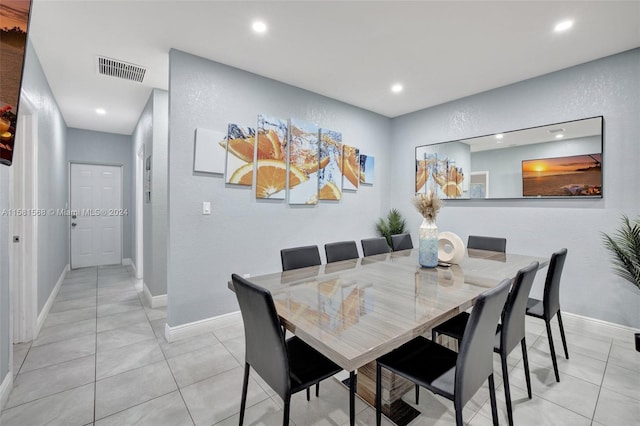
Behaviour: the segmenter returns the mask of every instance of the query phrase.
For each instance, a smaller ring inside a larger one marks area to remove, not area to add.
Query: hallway
[[[38,337],[33,343],[14,345],[14,386],[0,420],[2,426],[73,425],[150,425],[237,425],[244,356],[244,340],[242,322],[238,313],[220,319],[208,332],[169,344],[163,339],[167,308],[150,309],[142,304],[142,282],[133,278],[131,267],[112,266],[69,271]],[[527,400],[519,350],[509,357],[515,421],[520,425],[611,425],[632,424],[640,415],[640,354],[632,350],[632,332],[566,314],[565,322],[571,360],[558,357],[562,382],[555,383],[543,322],[527,317],[527,341],[532,372],[533,400]],[[321,386],[320,397],[307,402],[303,391],[292,398],[292,425],[348,425],[348,391],[336,380],[326,380]],[[249,389],[245,424],[281,425],[282,401],[252,372]],[[424,390],[419,405],[415,406],[411,391],[403,398],[422,413],[411,425],[454,425],[453,404]],[[464,408],[464,418],[470,425],[491,425],[487,391],[484,387]],[[499,358],[494,356],[494,367],[501,424],[507,424]],[[374,424],[375,411],[357,398],[356,409],[358,425]]]

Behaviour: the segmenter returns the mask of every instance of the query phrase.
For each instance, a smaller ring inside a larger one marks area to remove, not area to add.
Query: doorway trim
[[[134,265],[135,271],[135,275],[137,279],[142,279],[144,275],[144,219],[144,192],[143,183],[144,161],[144,144],[141,145],[136,154],[135,173],[136,184],[135,185],[135,197],[136,209],[135,224],[136,228],[135,239],[135,245],[136,261]]]
[[[37,335],[38,329],[37,295],[38,269],[38,215],[24,215],[18,220],[10,220],[10,231],[12,236],[17,235],[20,239],[20,243],[12,243],[9,251],[11,268],[10,279],[11,302],[10,319],[11,342],[18,343],[33,340]],[[10,179],[11,203],[16,198],[21,199],[22,206],[13,205],[10,207],[38,212],[38,117],[36,108],[25,92],[21,92],[19,115],[22,119],[22,131],[18,141],[18,148],[24,150],[20,161],[14,164],[10,171]]]

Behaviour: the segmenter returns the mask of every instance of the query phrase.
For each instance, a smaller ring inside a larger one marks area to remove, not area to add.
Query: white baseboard
[[[122,264],[125,266],[130,264],[133,270],[133,276],[138,279],[143,278],[140,276],[138,276],[138,270],[136,264],[129,258],[125,258],[127,259],[123,259]]]
[[[67,273],[70,269],[70,265],[68,263],[64,268],[52,292],[51,293],[37,319],[36,329],[33,338],[34,341],[38,336],[40,331],[53,304]]]
[[[594,318],[568,312],[562,311],[562,317],[571,317],[590,322],[618,329],[622,331],[636,333],[640,332],[640,329],[638,329],[631,327],[602,320]]]
[[[167,294],[153,296],[145,283],[143,281],[143,291],[145,299],[148,305],[152,308],[167,306],[168,301]]]
[[[224,327],[226,323],[231,324],[238,320],[240,317],[240,311],[236,311],[218,316],[172,327],[167,324],[165,326],[165,338],[168,342],[172,342],[201,334],[211,330],[213,328]]]
[[[11,370],[7,372],[5,377],[0,385],[0,410],[4,409],[13,385],[13,375]]]

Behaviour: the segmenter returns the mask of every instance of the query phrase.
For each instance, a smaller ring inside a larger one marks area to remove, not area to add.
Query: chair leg
[[[509,426],[513,426],[513,419],[512,406],[509,383],[508,374],[507,354],[503,354],[501,350],[500,354],[501,360],[503,377],[503,381],[505,392],[505,397],[507,409],[508,419]]]
[[[320,382],[316,383],[316,397],[319,397],[319,383]]]
[[[419,403],[419,385],[416,384],[415,387],[415,400],[417,406]]]
[[[566,359],[569,359],[568,351],[567,346],[565,334],[562,321],[561,314],[560,310],[558,310],[557,314],[559,326],[560,331],[564,349]]]
[[[528,399],[532,399],[530,372],[528,361],[528,357],[526,345],[526,338],[523,338],[521,342],[521,346],[523,357],[523,363],[525,371],[526,385],[527,383]]]
[[[381,408],[382,400],[381,396],[382,392],[381,379],[381,365],[378,363],[376,363],[376,426],[381,426]]]
[[[291,394],[287,395],[284,401],[284,407],[283,422],[283,426],[289,426],[290,408],[290,400]]]
[[[239,417],[239,425],[242,426],[243,424],[244,414],[246,406],[246,399],[248,387],[248,383],[250,368],[249,364],[245,362],[245,364],[242,393],[241,400],[241,405]]]
[[[545,320],[550,350],[551,356],[552,361],[554,369],[556,381],[560,382],[558,367],[557,363],[555,350],[550,324],[550,322]]]
[[[306,396],[308,403],[310,400],[310,389],[308,386],[306,389]]]
[[[497,404],[495,390],[495,385],[493,373],[488,377],[489,383],[488,382],[490,394],[491,408],[493,424],[494,426],[498,426],[498,421]]]
[[[455,412],[456,420],[456,426],[462,426],[464,425],[462,417],[462,407],[456,407],[456,414]]]
[[[350,426],[355,426],[355,394],[356,390],[357,378],[355,371],[350,371],[350,383],[349,388],[350,386],[349,404],[350,422]]]

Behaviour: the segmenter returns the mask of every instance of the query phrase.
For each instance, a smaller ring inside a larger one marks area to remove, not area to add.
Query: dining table
[[[496,286],[505,278],[513,278],[519,270],[534,261],[539,262],[539,269],[548,265],[549,259],[545,257],[471,249],[467,249],[461,262],[455,265],[424,268],[418,264],[418,248],[281,272],[249,277],[250,281],[269,290],[282,323],[289,331],[350,373],[349,385],[368,403],[375,407],[375,360],[416,337],[429,333],[433,327],[470,308],[481,293]],[[398,425],[407,424],[420,413],[400,398],[412,388],[413,384],[386,370],[382,378],[382,411]],[[350,400],[350,424],[354,424],[354,400]]]

